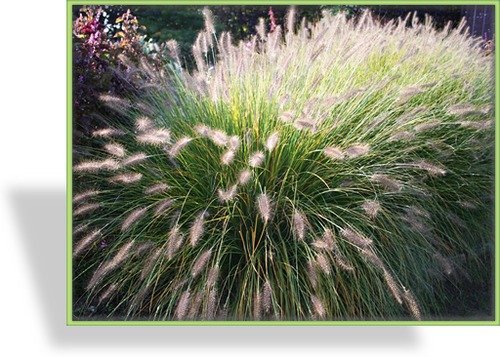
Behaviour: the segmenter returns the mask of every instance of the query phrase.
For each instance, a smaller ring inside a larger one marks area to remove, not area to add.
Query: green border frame
[[[477,1],[467,0],[384,0],[377,1],[369,0],[307,0],[255,0],[251,1],[231,0],[188,0],[184,1],[176,0],[105,0],[101,1],[87,0],[67,0],[66,9],[66,47],[67,99],[66,154],[66,183],[67,187],[66,206],[66,257],[67,261],[66,268],[66,326],[368,326],[500,326],[500,226],[495,224],[495,262],[494,271],[495,295],[494,299],[495,307],[494,320],[490,321],[120,321],[73,321],[72,316],[72,187],[72,104],[73,100],[72,91],[72,6],[77,5],[293,5],[336,5],[475,5],[490,5],[495,7],[495,39],[500,32],[500,0]],[[495,222],[500,222],[500,196],[498,188],[500,173],[500,147],[499,143],[500,133],[500,116],[497,108],[495,115]],[[495,80],[498,76],[500,67],[499,62],[500,57],[498,49],[495,53]],[[495,107],[500,108],[500,94],[498,88],[498,82],[495,82]]]

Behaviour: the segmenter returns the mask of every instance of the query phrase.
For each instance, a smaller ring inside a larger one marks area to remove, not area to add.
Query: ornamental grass
[[[433,319],[446,317],[454,297],[449,288],[468,280],[488,287],[491,262],[487,258],[493,239],[493,61],[482,53],[479,40],[468,36],[464,21],[456,28],[436,30],[430,18],[421,24],[415,15],[381,24],[367,12],[355,19],[324,13],[320,21],[311,25],[296,18],[292,7],[283,26],[267,33],[262,21],[255,37],[235,45],[229,33],[215,33],[209,9],[204,10],[207,25],[192,47],[197,68],[187,71],[176,65],[161,71],[148,70],[148,89],[139,96],[110,101],[117,114],[106,117],[108,127],[95,130],[92,146],[74,147],[73,259],[74,303],[85,311],[90,307],[108,318],[131,320],[380,320]]]

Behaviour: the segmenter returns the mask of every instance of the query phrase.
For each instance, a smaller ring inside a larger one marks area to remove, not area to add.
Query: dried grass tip
[[[262,306],[263,310],[265,313],[269,313],[271,308],[272,298],[272,289],[269,280],[266,279],[266,280],[262,289]]]
[[[453,115],[460,116],[476,115],[480,115],[488,113],[489,109],[488,111],[480,110],[482,109],[477,109],[473,106],[469,104],[456,104],[458,105],[453,105],[448,108],[448,112]]]
[[[414,129],[416,132],[420,132],[432,129],[438,126],[441,122],[438,120],[433,120],[431,121],[417,125],[416,125]]]
[[[203,137],[210,137],[212,131],[211,130],[208,126],[204,125],[197,125],[194,129],[196,133]]]
[[[331,266],[327,258],[324,254],[318,254],[316,257],[316,263],[326,275],[329,275],[331,271]]]
[[[347,271],[353,271],[354,269],[354,267],[337,249],[334,253],[334,260],[335,262],[342,270]]]
[[[321,239],[318,239],[311,243],[312,246],[318,249],[321,249],[333,251],[334,250],[336,245],[334,235],[331,229],[325,229],[324,233]]]
[[[472,128],[478,130],[482,130],[491,128],[493,125],[493,121],[491,120],[474,121],[470,121],[462,120],[463,121],[459,121],[460,125],[464,127],[467,127]]]
[[[362,255],[364,257],[372,264],[383,271],[386,269],[384,264],[377,254],[372,251],[373,250],[365,249],[361,249],[360,252]]]
[[[216,283],[219,275],[219,272],[220,270],[218,265],[214,265],[216,266],[211,267],[208,273],[206,281],[206,285],[209,289],[215,286]]]
[[[402,131],[394,134],[389,138],[389,141],[392,142],[407,140],[411,140],[415,138],[415,133],[413,132],[406,131]]]
[[[88,222],[86,223],[82,223],[75,227],[74,228],[73,232],[73,236],[75,236],[87,230],[87,229],[90,225],[90,223]]]
[[[253,319],[255,320],[259,320],[261,319],[262,303],[262,296],[261,292],[258,292],[258,291],[254,293],[253,306]]]
[[[306,265],[306,269],[309,280],[310,281],[313,288],[316,288],[317,286],[318,278],[317,274],[316,265],[315,261],[309,260]]]
[[[228,141],[228,143],[227,145],[231,150],[236,151],[240,146],[240,138],[237,136],[231,136]]]

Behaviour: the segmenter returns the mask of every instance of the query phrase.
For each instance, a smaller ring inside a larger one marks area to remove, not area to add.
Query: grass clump
[[[493,171],[492,59],[483,56],[476,40],[465,35],[463,22],[457,29],[434,30],[430,18],[423,24],[409,18],[380,25],[367,13],[353,20],[325,13],[319,23],[297,25],[293,7],[288,14],[285,29],[278,27],[268,34],[262,29],[249,41],[233,45],[230,33],[201,32],[193,48],[199,70],[164,79],[159,74],[149,94],[134,99],[93,136],[103,149],[75,148],[74,183],[74,274],[76,306],[93,307],[102,313],[126,319],[259,320],[432,319],[446,317],[453,300],[449,289],[467,279],[487,286],[491,262],[486,259],[493,237],[491,220]]]

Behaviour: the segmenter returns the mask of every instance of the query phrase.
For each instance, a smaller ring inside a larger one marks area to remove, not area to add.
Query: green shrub
[[[493,136],[491,107],[493,90],[491,57],[483,57],[478,41],[465,35],[463,22],[458,29],[434,30],[430,19],[420,25],[415,19],[397,20],[382,26],[367,13],[353,20],[325,13],[320,22],[309,27],[304,22],[295,34],[294,9],[290,9],[284,30],[280,27],[267,34],[261,24],[253,40],[233,46],[230,33],[214,34],[210,11],[205,11],[206,27],[192,47],[199,71],[172,77],[158,75],[151,92],[136,98],[108,98],[120,116],[134,121],[134,127],[109,117],[109,127],[93,133],[102,148],[77,158],[74,165],[73,250],[75,313],[85,319],[89,307],[110,317],[127,319],[330,320],[357,319],[368,320],[431,319],[447,317],[453,297],[448,287],[469,280],[486,289],[492,265],[487,258],[492,241]]]

